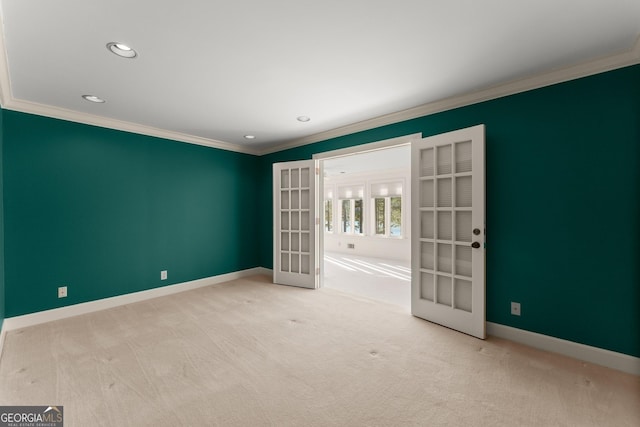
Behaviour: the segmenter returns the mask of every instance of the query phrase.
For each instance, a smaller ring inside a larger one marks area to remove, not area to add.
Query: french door
[[[468,128],[412,142],[412,314],[425,319],[483,339],[486,337],[485,322],[485,202],[485,125]]]
[[[311,288],[318,288],[316,235],[317,237],[316,204],[315,190],[317,185],[314,160],[279,163],[273,164],[274,235],[273,282],[279,284]]]

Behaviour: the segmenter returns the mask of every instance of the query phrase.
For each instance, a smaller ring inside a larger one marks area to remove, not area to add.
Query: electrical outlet
[[[348,243],[347,248],[350,249],[355,249],[355,244],[353,243]]]
[[[167,270],[163,270],[162,272],[161,270],[161,280],[167,280],[168,275],[167,274]]]
[[[511,302],[511,314],[516,316],[520,316],[521,314],[521,304],[517,302]]]
[[[63,287],[58,287],[58,298],[62,298],[67,297],[67,286],[61,286]]]

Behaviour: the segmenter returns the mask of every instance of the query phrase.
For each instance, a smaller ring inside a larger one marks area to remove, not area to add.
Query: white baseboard
[[[2,340],[4,339],[4,332],[48,322],[102,310],[186,291],[221,283],[254,275],[269,275],[271,271],[260,267],[230,273],[152,289],[68,306],[4,319]],[[0,340],[0,352],[2,342]]]
[[[640,375],[640,358],[608,350],[582,344],[557,338],[524,330],[490,322],[487,322],[487,333],[493,336],[513,341],[543,350],[560,354],[625,372],[636,375]]]

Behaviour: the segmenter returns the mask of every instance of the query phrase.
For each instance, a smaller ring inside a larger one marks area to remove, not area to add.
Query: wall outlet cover
[[[517,302],[511,302],[511,314],[513,315],[520,316],[521,314],[521,304]]]
[[[166,280],[168,276],[167,271],[168,270],[164,270],[162,271],[161,272],[161,280]]]
[[[58,298],[62,298],[67,297],[67,286],[61,286],[63,287],[58,287]]]

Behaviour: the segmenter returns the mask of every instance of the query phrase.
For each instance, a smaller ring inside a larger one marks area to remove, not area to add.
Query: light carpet
[[[402,308],[329,289],[309,290],[269,284],[269,278],[257,276],[9,332],[0,364],[0,405],[64,405],[65,426],[632,426],[640,426],[640,377],[601,367],[494,338],[482,341],[410,316]]]

